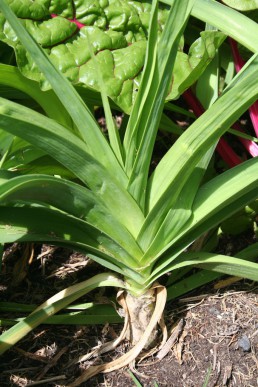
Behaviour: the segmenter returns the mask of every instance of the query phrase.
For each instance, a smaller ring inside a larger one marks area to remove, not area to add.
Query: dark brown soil
[[[165,319],[170,332],[182,320],[183,327],[175,343],[166,356],[160,362],[154,355],[135,365],[134,374],[144,387],[155,386],[186,387],[219,386],[254,387],[258,385],[258,286],[248,281],[238,281],[231,284],[227,282],[217,282],[168,304]],[[1,357],[0,372],[0,386],[62,386],[75,379],[90,364],[99,364],[119,357],[129,349],[128,343],[124,343],[110,354],[79,364],[73,364],[73,360],[86,353],[94,346],[114,338],[121,331],[121,324],[95,326],[57,326],[43,325],[36,329]],[[29,245],[27,251],[18,246],[11,246],[6,250],[5,262],[0,280],[0,293],[1,301],[8,301],[39,304],[58,291],[78,281],[89,277],[100,269],[84,257],[59,248],[57,249],[50,246],[36,247]],[[129,373],[130,369],[126,368],[107,374],[102,374],[81,385],[90,387],[99,386],[128,387],[136,385]],[[33,254],[34,258],[31,263],[21,258]],[[1,312],[3,318],[11,318],[15,316]],[[90,296],[86,301],[100,296],[99,292]],[[12,271],[15,261],[16,269]]]

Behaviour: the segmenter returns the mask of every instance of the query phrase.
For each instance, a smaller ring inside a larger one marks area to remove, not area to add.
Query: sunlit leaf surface
[[[151,7],[151,0],[142,2],[121,0],[101,1],[83,0],[79,1],[37,0],[32,3],[28,0],[22,1],[15,1],[7,0],[11,7],[33,37],[42,47],[59,70],[75,85],[82,85],[88,88],[99,90],[97,72],[88,47],[87,32],[93,44],[94,51],[101,68],[108,94],[118,106],[128,113],[131,109],[138,89],[145,58]],[[214,56],[216,48],[220,45],[224,38],[223,33],[210,31],[202,34],[200,38],[191,46],[188,54],[182,52],[183,45],[183,38],[179,48],[173,78],[173,87],[169,92],[168,99],[177,98],[180,92],[194,83],[200,74]],[[31,57],[20,43],[6,19],[0,13],[0,39],[15,49],[18,65],[23,75],[39,82],[45,91],[51,87]],[[160,5],[158,16],[158,33],[162,32],[168,13],[167,5]]]

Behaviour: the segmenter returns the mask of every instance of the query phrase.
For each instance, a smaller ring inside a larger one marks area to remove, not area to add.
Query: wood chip
[[[181,319],[173,331],[171,335],[165,344],[155,357],[159,360],[160,360],[164,358],[173,346],[179,336],[182,332],[184,323],[184,321],[185,320]]]
[[[15,348],[15,350],[19,353],[23,355],[27,358],[38,361],[45,363],[48,363],[49,359],[47,357],[31,353],[21,349],[22,348]]]

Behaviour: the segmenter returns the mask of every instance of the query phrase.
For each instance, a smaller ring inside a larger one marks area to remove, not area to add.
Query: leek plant
[[[232,257],[191,249],[191,244],[198,238],[258,197],[258,158],[250,159],[208,181],[203,179],[219,139],[242,114],[256,101],[258,94],[257,72],[258,59],[255,53],[213,104],[181,135],[156,166],[155,170],[151,171],[152,154],[165,102],[169,89],[179,45],[190,15],[211,18],[200,9],[202,3],[212,4],[211,10],[222,10],[216,2],[187,0],[173,1],[168,11],[163,33],[159,34],[157,19],[158,11],[157,0],[152,3],[148,40],[143,72],[123,138],[112,117],[103,73],[94,55],[94,43],[86,32],[91,58],[96,69],[108,128],[108,140],[102,132],[91,111],[71,84],[56,67],[15,16],[4,0],[1,0],[0,10],[17,36],[23,48],[30,56],[54,91],[49,92],[53,102],[44,101],[50,117],[5,98],[0,98],[0,129],[33,145],[33,151],[48,155],[67,173],[66,178],[56,174],[52,176],[40,173],[18,174],[3,169],[0,176],[0,243],[35,241],[65,246],[84,253],[104,267],[104,272],[66,289],[55,295],[33,311],[29,316],[2,334],[0,338],[0,352],[3,353],[34,328],[55,313],[91,290],[103,286],[115,287],[118,291],[117,299],[125,311],[125,326],[117,343],[126,336],[136,345],[121,358],[106,365],[90,367],[72,386],[78,385],[96,373],[110,371],[129,364],[143,349],[154,343],[166,303],[166,288],[158,283],[159,278],[169,271],[172,285],[168,293],[179,290],[177,285],[190,268],[200,269],[194,277],[195,284],[199,285],[221,273],[239,276],[254,280],[258,280],[257,245],[250,247],[236,257]],[[245,33],[239,38],[253,51],[258,51],[251,34]],[[254,22],[232,10],[237,22],[243,18],[253,29],[257,28]],[[223,30],[237,40],[238,34],[225,24]],[[221,19],[215,17],[214,22],[221,26]]]

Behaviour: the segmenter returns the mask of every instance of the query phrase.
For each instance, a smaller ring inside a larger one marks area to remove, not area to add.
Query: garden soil
[[[165,320],[169,333],[174,335],[173,345],[168,347],[166,356],[160,360],[156,354],[141,360],[130,366],[108,374],[101,374],[82,384],[88,387],[129,387],[138,385],[133,380],[132,373],[144,387],[156,386],[181,387],[225,386],[248,387],[258,386],[258,285],[252,282],[229,277],[216,282],[168,303],[165,314]],[[74,380],[90,365],[114,360],[129,350],[129,345],[126,341],[110,353],[79,364],[74,362],[78,357],[89,352],[92,347],[113,339],[121,332],[122,324],[106,324],[95,326],[75,326],[67,325],[57,326],[43,325],[37,328],[1,357],[0,370],[0,386],[63,386]],[[99,267],[84,256],[67,250],[46,245],[36,246],[29,244],[23,246],[14,244],[7,247],[0,279],[0,301],[19,302],[38,305],[54,294],[68,286],[98,273]],[[105,297],[105,293],[99,291],[81,299],[85,302],[93,301]],[[230,250],[233,242],[227,239],[222,249]],[[14,318],[13,314],[1,312],[1,318]]]

